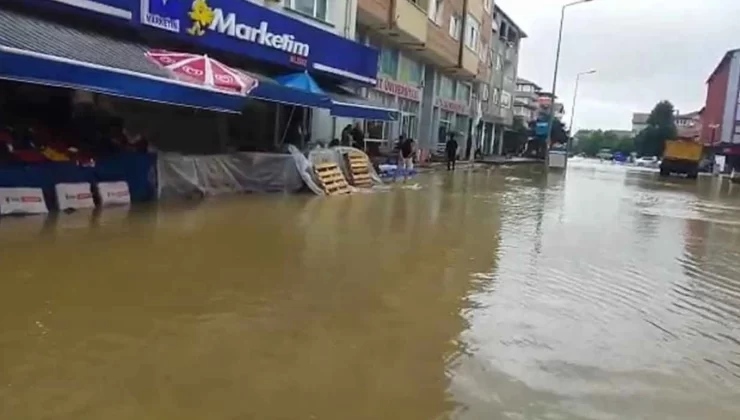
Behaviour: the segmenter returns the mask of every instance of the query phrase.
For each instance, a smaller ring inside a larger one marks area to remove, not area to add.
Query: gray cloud
[[[740,12],[740,0],[595,0],[567,9],[557,93],[570,112],[576,73],[596,68],[597,74],[582,77],[578,98],[575,128],[610,128],[629,129],[633,111],[649,111],[657,101],[668,98],[682,113],[697,110],[704,104],[707,78],[727,50],[740,47],[740,26],[736,23]],[[534,81],[547,90],[551,89],[557,32],[561,6],[569,0],[496,0],[497,4],[530,36],[521,43],[519,75]]]

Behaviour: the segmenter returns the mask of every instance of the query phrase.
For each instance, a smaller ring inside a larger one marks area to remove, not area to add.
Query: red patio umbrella
[[[147,57],[164,68],[172,72],[174,76],[181,80],[211,87],[219,90],[247,95],[258,86],[258,80],[205,55],[186,53],[173,52],[165,50],[151,50],[146,53]]]

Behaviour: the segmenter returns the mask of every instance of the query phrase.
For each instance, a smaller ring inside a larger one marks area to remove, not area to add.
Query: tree
[[[677,134],[674,118],[674,106],[668,101],[660,101],[653,109],[647,121],[647,127],[640,132],[635,140],[636,147],[639,154],[645,156],[661,156],[663,152],[666,140],[674,139]]]
[[[559,143],[563,144],[567,144],[569,139],[569,135],[565,128],[564,124],[558,119],[556,117],[553,122],[551,134],[551,138],[552,144]]]
[[[589,156],[595,156],[603,149],[608,149],[613,152],[620,152],[627,155],[635,151],[635,143],[633,138],[622,136],[613,131],[592,130],[594,131],[580,132],[576,135],[578,140],[573,149],[573,153],[583,153]]]

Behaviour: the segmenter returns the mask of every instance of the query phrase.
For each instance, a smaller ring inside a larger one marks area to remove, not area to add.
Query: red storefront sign
[[[421,89],[417,87],[392,80],[378,77],[375,89],[389,94],[396,95],[403,98],[419,102],[421,99]]]
[[[467,103],[441,98],[436,98],[434,105],[444,110],[460,114],[468,114],[469,109]]]

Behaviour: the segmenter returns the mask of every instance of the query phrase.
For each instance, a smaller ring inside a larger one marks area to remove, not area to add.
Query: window
[[[500,98],[501,92],[499,88],[494,88],[493,90],[493,94],[492,101],[494,104],[498,104]]]
[[[503,66],[503,59],[501,55],[497,53],[495,55],[495,69],[498,71],[502,70]]]
[[[399,54],[397,50],[392,48],[383,47],[380,52],[380,58],[379,56],[380,66],[380,71],[384,74],[390,76],[395,79],[398,74],[398,68]]]
[[[471,89],[470,86],[462,83],[458,83],[456,95],[456,100],[462,102],[468,103],[469,102],[470,94]]]
[[[487,56],[487,45],[485,41],[481,40],[479,44],[478,52],[479,60],[483,62],[486,62]]]
[[[419,103],[403,99],[399,99],[399,108],[401,112],[401,122],[400,133],[408,138],[414,139],[418,141],[417,137],[418,135],[418,125]]]
[[[438,88],[438,96],[447,99],[454,99],[455,95],[454,94],[454,81],[446,76],[440,75],[438,81],[439,81]]]
[[[442,144],[446,143],[447,138],[447,134],[452,131],[452,124],[453,114],[448,111],[440,110],[439,115],[438,137],[437,140],[438,144]]]
[[[462,133],[463,139],[467,138],[468,129],[469,117],[465,115],[457,115],[455,119],[455,128],[454,128],[457,133]]]
[[[419,85],[423,77],[423,65],[409,57],[401,53],[399,63],[399,71],[400,69],[399,80],[414,85]]]
[[[428,18],[433,22],[438,25],[442,25],[443,22],[442,17],[443,19],[444,0],[430,0],[430,6],[428,12]]]
[[[509,109],[511,106],[511,94],[507,92],[503,91],[502,93],[501,91],[501,106],[504,108]]]
[[[477,51],[478,46],[479,42],[480,30],[480,26],[479,22],[475,20],[472,16],[468,14],[466,19],[465,38],[465,45],[473,51]]]
[[[490,89],[488,84],[482,84],[481,87],[481,100],[486,103],[489,99],[490,95]]]
[[[369,121],[367,119],[364,123],[364,130],[368,140],[380,140],[387,141],[391,139],[392,126],[390,121]],[[395,106],[393,96],[374,90],[368,90],[368,100],[374,103],[380,104],[384,106],[394,108]]]
[[[454,14],[450,18],[449,35],[456,40],[460,40],[461,28],[461,16]]]
[[[308,16],[324,21],[329,21],[328,10],[327,4],[328,0],[290,0],[290,8]]]

